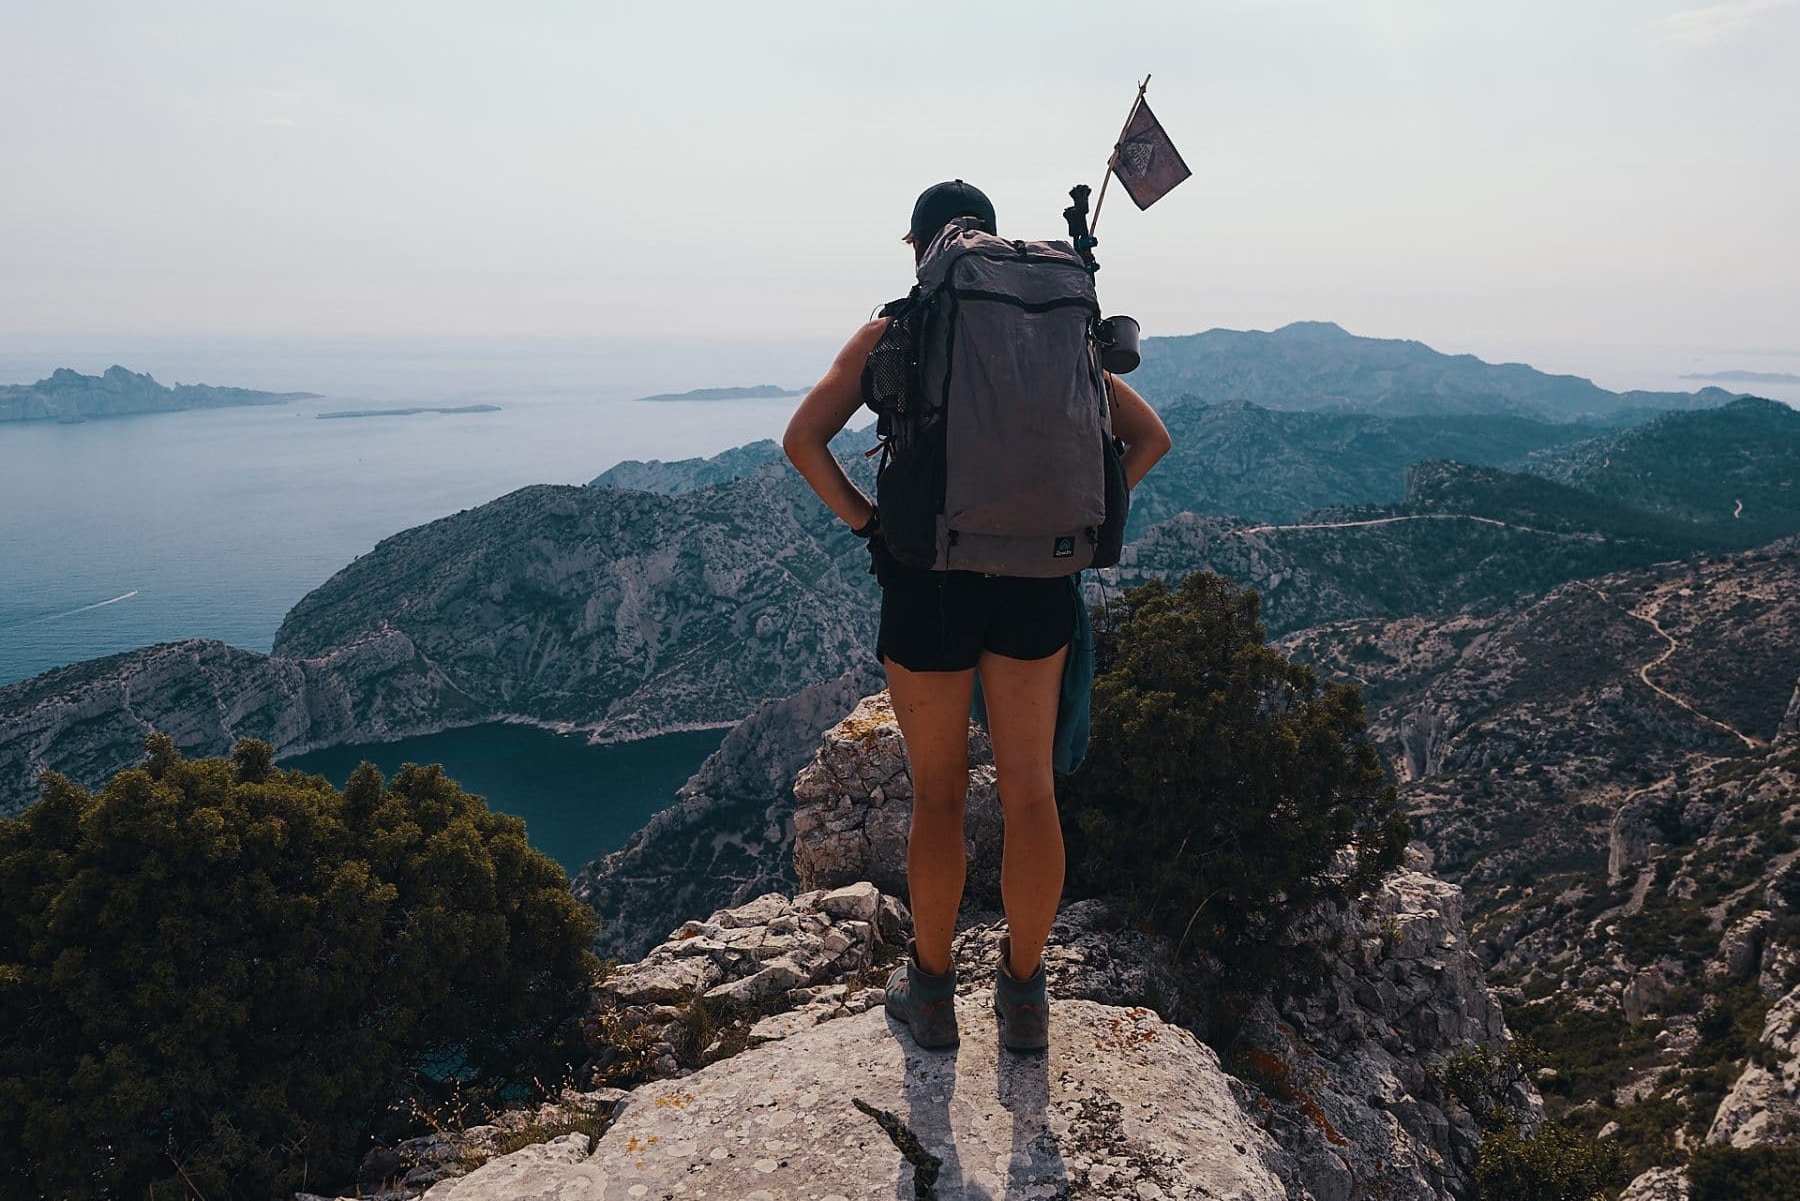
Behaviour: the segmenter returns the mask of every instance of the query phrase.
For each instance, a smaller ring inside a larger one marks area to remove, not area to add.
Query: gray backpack
[[[1008,241],[977,229],[972,219],[958,219],[936,236],[919,263],[919,285],[908,298],[885,307],[889,326],[870,355],[861,380],[865,401],[877,412],[884,453],[876,491],[883,538],[894,559],[914,567],[1028,577],[1053,577],[1117,562],[1128,501],[1094,333],[1100,314],[1091,271],[1068,242]]]

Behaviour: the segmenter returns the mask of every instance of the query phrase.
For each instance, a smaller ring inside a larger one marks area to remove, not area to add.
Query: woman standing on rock
[[[1135,485],[1171,445],[1161,421],[1137,393],[1095,362],[1092,275],[1065,243],[1002,243],[988,197],[960,180],[929,187],[917,200],[906,241],[913,247],[922,285],[856,333],[796,410],[783,439],[787,455],[819,497],[869,545],[883,594],[877,647],[908,754],[914,791],[906,870],[916,935],[906,963],[888,983],[887,1007],[923,1048],[957,1045],[951,942],[966,877],[963,818],[968,782],[967,737],[973,690],[979,673],[1005,823],[1001,886],[1008,927],[994,996],[1004,1044],[1017,1051],[1047,1046],[1047,996],[1042,950],[1061,898],[1065,859],[1054,789],[1053,748],[1064,669],[1081,602],[1074,576],[1110,548],[1115,559],[1127,488]],[[879,415],[884,448],[879,510],[849,479],[827,445],[866,401]]]

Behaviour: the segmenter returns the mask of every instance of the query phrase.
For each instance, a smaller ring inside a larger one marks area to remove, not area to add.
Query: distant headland
[[[670,401],[717,401],[751,399],[772,399],[798,396],[804,394],[808,389],[784,389],[778,386],[765,384],[757,386],[701,388],[679,393],[665,393],[637,398],[641,401],[653,402]]]
[[[1680,377],[1687,380],[1742,383],[1778,383],[1793,384],[1800,383],[1800,373],[1782,372],[1761,372],[1749,370],[1734,369],[1710,372],[1686,374]]]
[[[76,423],[95,418],[237,406],[282,404],[294,400],[314,398],[316,394],[303,392],[275,393],[236,388],[180,384],[166,388],[147,374],[135,373],[115,364],[100,376],[88,376],[64,367],[33,384],[0,385],[0,422],[50,421]]]

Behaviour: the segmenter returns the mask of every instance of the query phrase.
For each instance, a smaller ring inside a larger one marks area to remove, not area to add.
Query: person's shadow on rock
[[[889,1015],[887,1023],[903,1049],[904,1072],[901,1091],[905,1106],[899,1130],[884,1128],[899,1149],[904,1161],[896,1180],[896,1201],[998,1201],[989,1190],[964,1180],[950,1110],[957,1082],[957,1049],[929,1050],[918,1048],[906,1026]]]
[[[1012,1116],[1013,1127],[1007,1179],[1007,1198],[1035,1198],[1059,1195],[1069,1178],[1051,1122],[1048,1101],[1050,1052],[1016,1053],[996,1044],[998,1101]]]

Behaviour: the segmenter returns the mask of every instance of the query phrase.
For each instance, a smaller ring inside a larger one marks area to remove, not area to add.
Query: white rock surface
[[[610,1195],[605,1191],[605,1179],[588,1159],[592,1141],[583,1134],[568,1134],[491,1161],[469,1175],[437,1184],[422,1195],[430,1201],[583,1201],[600,1201]]]
[[[1678,1168],[1659,1167],[1650,1169],[1634,1179],[1621,1195],[1619,1201],[1688,1201],[1689,1185],[1684,1173]]]
[[[879,1011],[831,1023],[714,1065],[688,1078],[641,1086],[628,1100],[589,1158],[574,1157],[561,1142],[532,1156],[508,1156],[426,1194],[433,1201],[513,1201],[524,1198],[612,1201],[673,1197],[733,1201],[871,1201],[914,1196],[915,1177],[935,1157],[937,1201],[1024,1199],[1206,1198],[1285,1201],[1288,1192],[1262,1161],[1276,1149],[1238,1101],[1215,1055],[1191,1035],[1148,1012],[1067,1000],[1052,1006],[1052,1048],[1046,1056],[1016,1056],[998,1049],[984,998],[963,998],[958,1005],[964,1040],[957,1052],[922,1052]],[[892,1118],[873,1117],[855,1104],[858,1100]],[[901,1147],[918,1140],[910,1160]]]

